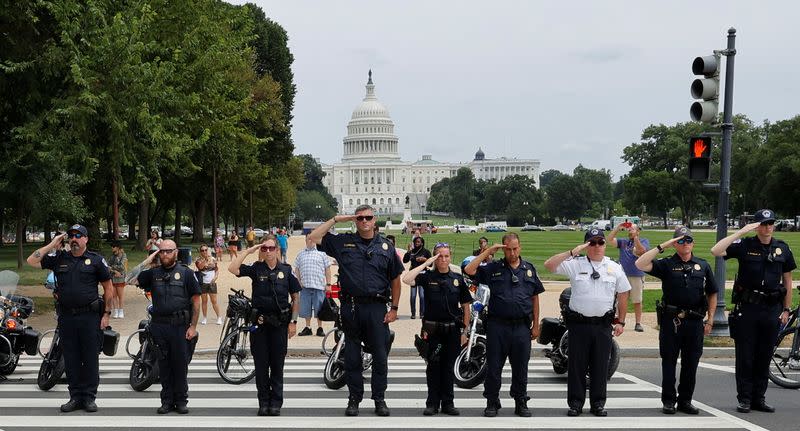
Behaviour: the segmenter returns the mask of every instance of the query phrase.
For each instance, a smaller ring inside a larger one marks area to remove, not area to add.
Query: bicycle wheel
[[[59,345],[57,338],[44,357],[37,376],[37,385],[42,391],[47,391],[54,387],[65,374],[65,365],[60,344]]]
[[[242,384],[252,379],[255,374],[255,370],[254,363],[250,349],[249,328],[245,327],[240,327],[227,335],[223,340],[218,350],[216,359],[217,370],[222,379],[228,383],[233,384]]]
[[[793,327],[783,330],[779,335],[770,365],[769,372],[769,378],[776,384],[785,388],[794,389],[800,388],[800,351],[796,350],[793,351],[793,345],[797,336],[797,328]]]

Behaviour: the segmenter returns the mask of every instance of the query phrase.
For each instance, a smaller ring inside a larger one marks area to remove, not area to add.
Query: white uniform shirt
[[[571,287],[571,296],[569,304],[570,309],[587,317],[602,316],[612,309],[614,304],[615,294],[630,291],[631,287],[620,264],[605,256],[601,262],[590,262],[587,257],[579,257],[566,260],[559,265],[556,271],[557,274],[569,276]],[[593,272],[592,267],[601,276],[595,280],[590,276]]]

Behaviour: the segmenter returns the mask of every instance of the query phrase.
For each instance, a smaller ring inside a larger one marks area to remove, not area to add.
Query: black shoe
[[[175,407],[175,411],[179,414],[188,414],[189,412],[189,410],[186,404],[176,404]]]
[[[527,406],[527,398],[523,398],[515,399],[515,408],[514,413],[521,417],[531,417],[532,413]]]
[[[604,417],[608,415],[607,411],[602,406],[598,406],[590,409],[591,414],[595,415],[593,416]]]
[[[484,411],[484,416],[487,417],[496,417],[498,414],[498,409],[500,408],[498,404],[493,402],[488,402],[486,407]]]
[[[323,337],[325,335],[324,331],[322,327],[318,327],[317,331],[316,332],[316,336]]]
[[[753,410],[770,413],[774,413],[775,412],[775,408],[774,407],[769,405],[762,401],[763,402],[752,404],[751,408]]]
[[[352,399],[351,398],[348,402],[347,409],[346,407],[345,414],[347,416],[358,416],[359,414],[359,401],[356,401]]]
[[[443,405],[441,409],[441,412],[447,415],[454,416],[458,416],[460,415],[460,411],[452,404],[447,404],[449,405]]]
[[[410,317],[412,319],[416,319],[416,317],[413,313]]]
[[[568,416],[572,417],[576,417],[582,414],[582,408],[580,408],[570,407],[567,413]]]
[[[677,410],[684,413],[692,415],[696,415],[699,414],[699,409],[692,405],[691,402],[679,402],[677,406]]]
[[[662,409],[662,413],[672,415],[674,415],[676,412],[675,404],[673,403],[667,403],[666,401],[663,405]]]
[[[260,416],[266,416],[269,414],[268,407],[259,407],[257,415]]]
[[[375,400],[375,413],[379,416],[390,416],[390,411],[384,400]]]
[[[267,412],[268,416],[280,416],[281,412],[279,407],[268,407]]]
[[[301,336],[308,336],[312,335],[312,331],[311,331],[310,327],[306,327],[296,335]]]
[[[98,408],[95,401],[94,400],[88,401],[90,400],[86,400],[85,402],[84,400],[83,407],[84,411],[91,413],[97,412]]]
[[[166,414],[170,412],[174,409],[174,405],[168,404],[162,404],[157,410],[157,414]]]
[[[438,408],[429,406],[424,409],[423,414],[425,416],[432,416],[437,414],[438,412]]]
[[[740,401],[736,409],[738,412],[743,413],[749,413],[751,410],[751,406],[749,402]]]
[[[60,407],[60,411],[65,413],[72,412],[81,408],[83,404],[79,401],[74,399],[70,399],[67,403],[61,405]]]

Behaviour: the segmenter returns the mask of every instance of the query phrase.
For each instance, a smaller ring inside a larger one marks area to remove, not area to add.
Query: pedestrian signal
[[[689,179],[695,181],[708,181],[710,177],[710,171],[711,155],[712,141],[710,137],[693,137],[689,139],[689,146],[690,154],[688,167]]]

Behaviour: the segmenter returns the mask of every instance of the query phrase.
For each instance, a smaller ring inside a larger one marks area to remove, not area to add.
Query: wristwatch
[[[111,311],[110,310],[106,310],[105,309],[104,314],[109,315],[111,315]]]
[[[791,313],[791,309],[787,307],[784,307],[783,310],[784,312]]]
[[[395,305],[391,305],[391,310],[396,311],[400,310],[399,309],[399,306]]]
[[[664,250],[659,243],[657,246],[656,244],[656,247],[659,252],[659,253],[663,253],[664,251]]]
[[[620,320],[617,318],[616,317],[613,321],[613,324],[618,324],[624,327],[625,326],[625,322]]]

